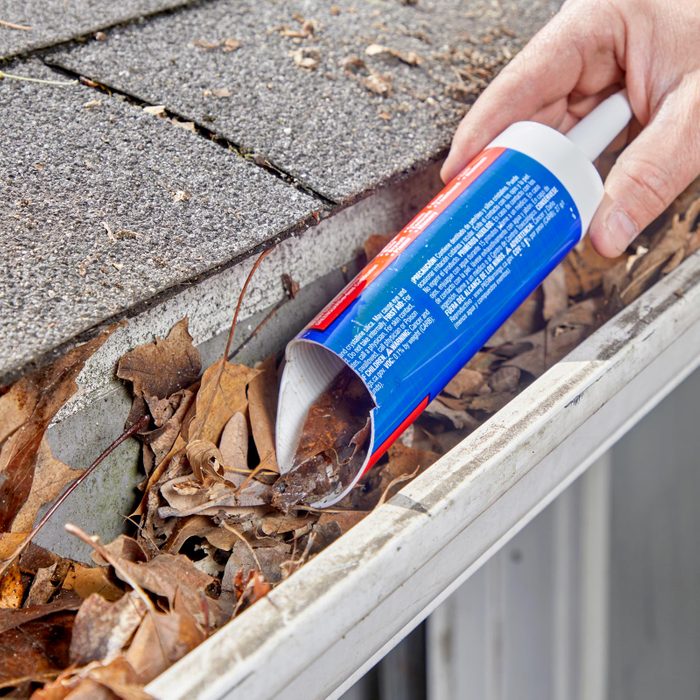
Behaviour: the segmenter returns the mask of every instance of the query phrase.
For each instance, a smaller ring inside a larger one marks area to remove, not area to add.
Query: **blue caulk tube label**
[[[342,359],[364,382],[377,406],[372,413],[372,442],[363,473],[373,466],[384,452],[583,236],[581,219],[575,202],[561,183],[543,164],[515,150],[495,147],[486,149],[414,218],[296,339],[318,343]]]

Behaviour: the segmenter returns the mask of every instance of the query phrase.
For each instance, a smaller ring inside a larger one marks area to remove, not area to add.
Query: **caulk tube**
[[[286,363],[281,382],[276,440],[277,456],[282,474],[290,470],[307,410],[345,365],[364,381],[376,407],[371,411],[371,435],[364,462],[352,481],[312,506],[326,507],[340,500],[538,285],[584,235],[603,196],[603,184],[592,162],[629,121],[632,112],[623,91],[605,100],[566,135],[536,122],[518,122],[503,131],[398,234],[372,262],[286,347]]]

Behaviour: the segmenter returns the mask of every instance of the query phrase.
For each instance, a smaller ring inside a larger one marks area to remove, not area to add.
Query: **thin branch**
[[[78,84],[78,80],[63,81],[59,81],[42,79],[25,76],[20,76],[15,74],[11,74],[0,70],[0,80],[5,78],[15,80],[55,86],[69,86]]]
[[[283,298],[276,303],[265,316],[250,333],[246,339],[235,349],[231,353],[228,357],[229,361],[235,357],[255,338],[258,333],[274,316],[283,306],[288,300],[287,298]]]
[[[17,557],[22,553],[57,510],[81,483],[85,481],[95,470],[114,450],[126,440],[147,426],[149,418],[146,416],[126,430],[109,445],[96,459],[61,495],[43,516],[39,522],[9,557],[5,560],[0,568],[0,581]]]
[[[395,486],[399,484],[404,482],[409,481],[415,477],[421,469],[421,465],[418,465],[412,473],[400,475],[393,479],[386,487],[382,495],[375,508],[383,504],[387,499],[389,491]]]
[[[271,252],[272,248],[268,248],[261,253],[253,265],[245,280],[239,295],[237,303],[231,324],[225,348],[223,352],[215,382],[214,383],[215,388],[202,414],[203,417],[196,434],[191,439],[197,438],[207,421],[221,380],[227,359],[230,353],[240,310],[249,284],[254,274],[265,257]]]
[[[127,582],[139,596],[150,611],[155,614],[156,610],[154,604],[146,593],[130,574],[121,565],[101,543],[97,535],[89,535],[79,527],[70,523],[66,523],[64,527],[67,532],[73,535],[94,549],[99,554],[101,558],[108,562],[125,582]]]
[[[0,19],[0,27],[3,27],[9,29],[21,31],[32,31],[32,27],[30,26],[18,24]]]
[[[233,534],[244,543],[244,544],[249,550],[256,564],[258,569],[262,572],[262,568],[259,560],[252,546],[242,534],[232,526],[225,521],[222,521],[221,523],[225,529]]]

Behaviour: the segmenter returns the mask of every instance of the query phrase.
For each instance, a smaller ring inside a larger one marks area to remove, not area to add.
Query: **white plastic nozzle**
[[[567,132],[566,136],[581,149],[591,161],[595,160],[622,130],[628,123],[633,115],[625,89],[609,97],[594,109],[577,124]]]

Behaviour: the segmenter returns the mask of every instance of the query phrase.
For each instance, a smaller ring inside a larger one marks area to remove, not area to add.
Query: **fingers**
[[[549,120],[556,120],[560,115],[555,111],[544,109],[570,92],[580,73],[581,61],[576,48],[565,39],[559,40],[548,24],[503,70],[485,90],[461,122],[455,134],[449,154],[441,170],[441,178],[446,182],[450,180],[481,150],[496,136],[512,123],[529,118],[536,113],[544,110]],[[551,59],[552,52],[562,54],[555,66]]]
[[[622,254],[638,233],[664,211],[671,203],[700,173],[700,130],[696,127],[700,121],[700,76],[690,75],[667,96],[650,122],[620,156],[608,175],[605,185],[606,195],[591,224],[589,231],[593,245],[603,256],[614,257]]]
[[[441,177],[446,182],[453,178],[470,160],[504,129],[516,121],[533,119],[557,128],[562,124],[567,114],[568,97],[578,86],[584,96],[598,93],[619,78],[620,72],[614,55],[621,25],[611,9],[603,2],[569,2],[552,21],[542,29],[486,89],[461,122],[454,137],[450,152],[442,168]]]

